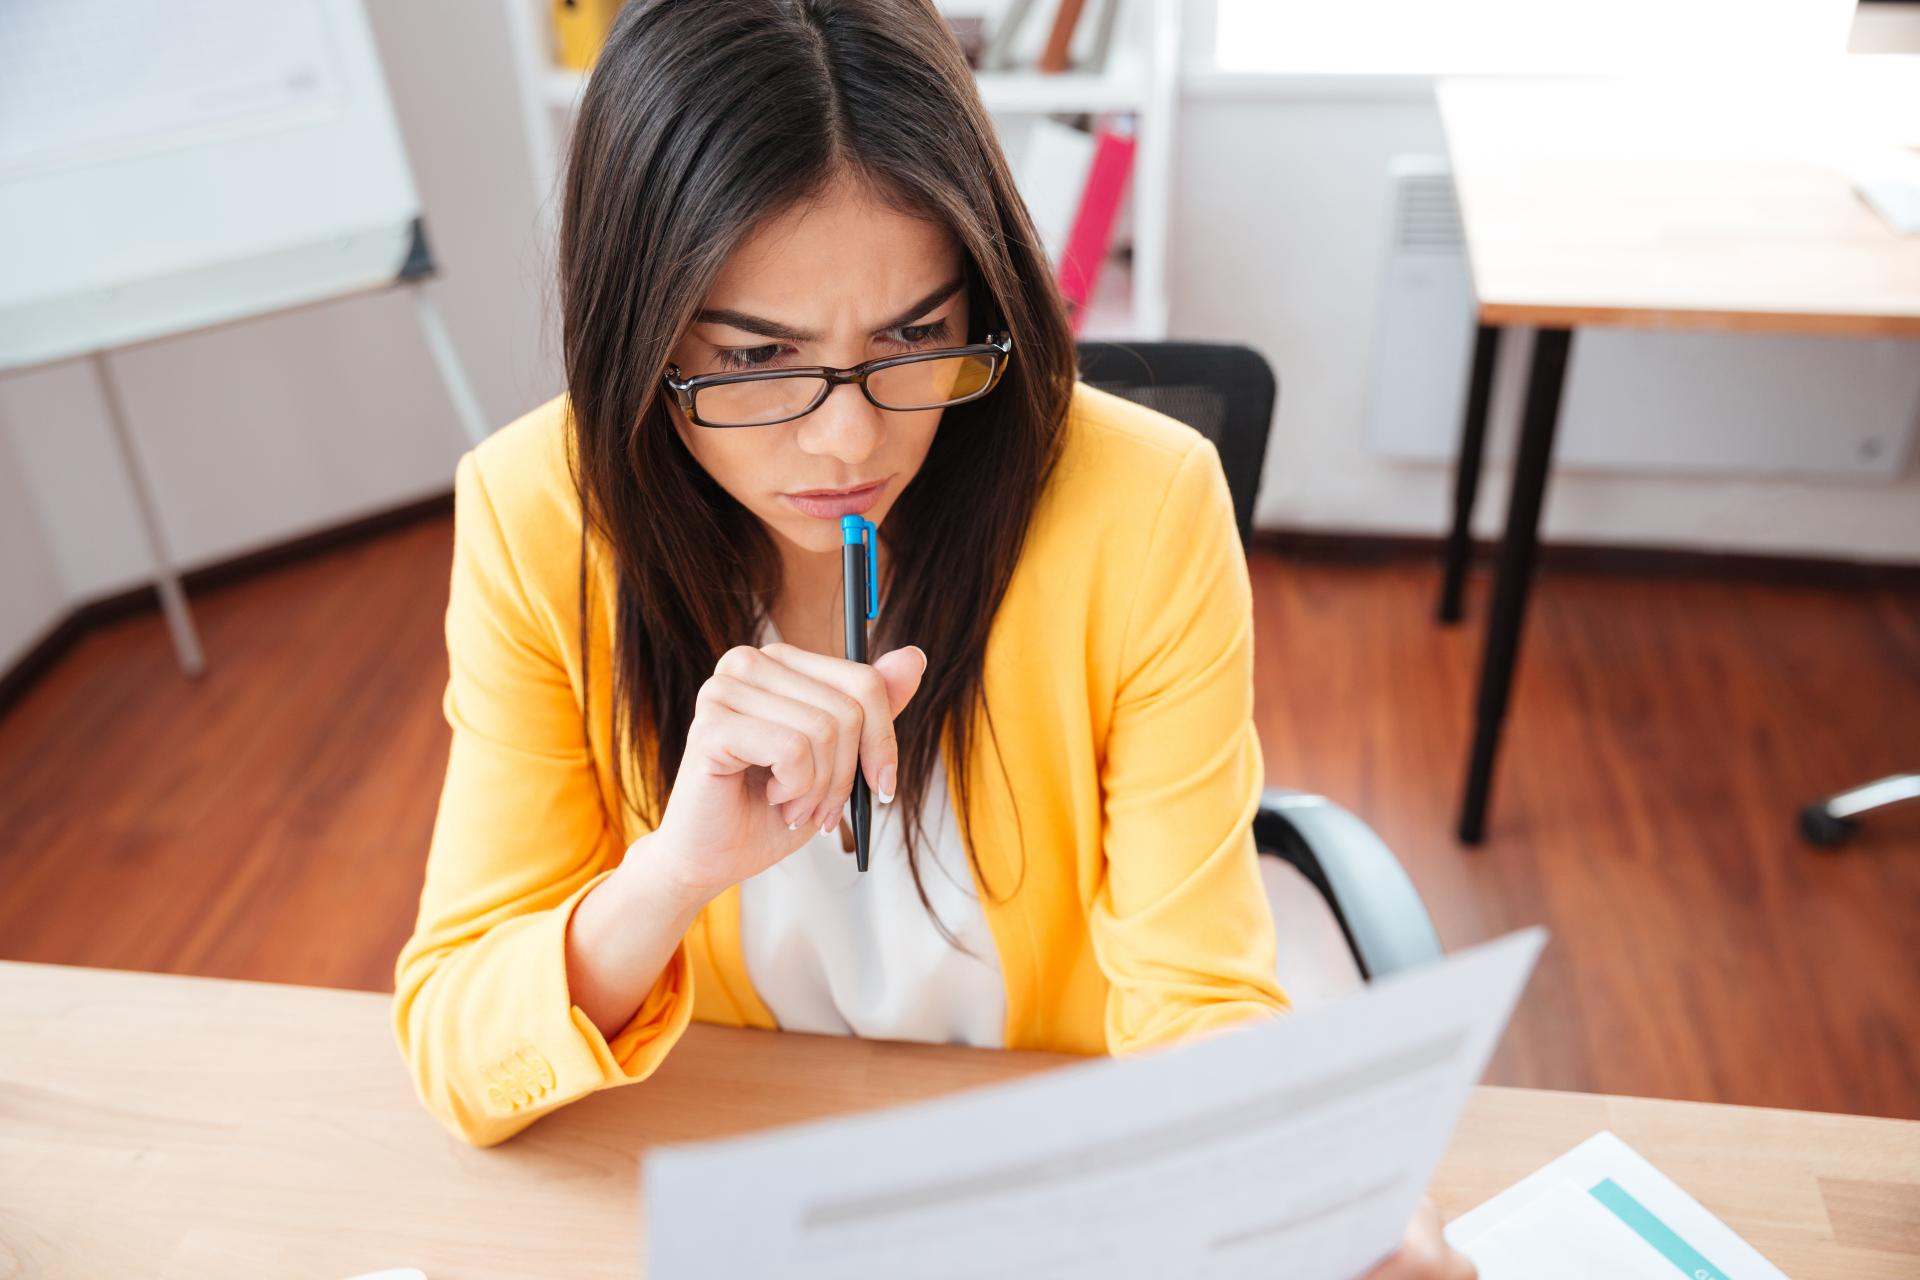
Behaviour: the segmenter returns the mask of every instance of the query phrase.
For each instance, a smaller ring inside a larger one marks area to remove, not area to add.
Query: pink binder
[[[1130,115],[1104,118],[1097,132],[1094,152],[1081,200],[1058,266],[1058,282],[1069,303],[1074,333],[1080,333],[1102,266],[1109,252],[1114,222],[1128,183],[1136,145]]]

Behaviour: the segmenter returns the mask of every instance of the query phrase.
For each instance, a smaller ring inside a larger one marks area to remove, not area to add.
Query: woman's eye
[[[778,358],[781,348],[778,344],[744,349],[719,349],[719,357],[721,365],[730,370],[750,370],[765,367]]]
[[[718,360],[722,371],[749,371],[771,367],[789,351],[779,343],[752,348],[716,348]],[[935,322],[897,328],[890,340],[897,346],[910,348],[943,344],[951,340],[950,319],[944,318]]]
[[[920,346],[947,340],[949,333],[949,322],[945,317],[940,320],[922,325],[902,327],[898,330],[900,345],[911,346]]]

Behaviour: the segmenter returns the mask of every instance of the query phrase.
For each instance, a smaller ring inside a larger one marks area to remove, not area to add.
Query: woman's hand
[[[1442,1234],[1442,1224],[1436,1207],[1430,1198],[1423,1198],[1410,1223],[1402,1243],[1395,1253],[1366,1275],[1362,1280],[1477,1280],[1478,1270],[1471,1261],[1447,1244]]]
[[[758,648],[739,646],[724,654],[699,692],[685,750],[661,824],[648,843],[653,872],[668,875],[689,894],[706,900],[788,856],[820,830],[838,827],[859,766],[877,802],[889,802],[897,788],[898,750],[892,721],[916,693],[928,660],[916,645],[890,651],[866,666],[780,643]]]

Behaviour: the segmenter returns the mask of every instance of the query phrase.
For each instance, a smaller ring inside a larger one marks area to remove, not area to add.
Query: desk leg
[[[140,461],[128,424],[123,400],[105,353],[97,350],[90,358],[108,411],[108,417],[146,540],[154,576],[154,584],[182,673],[196,678],[205,672],[205,660],[178,571],[172,563],[161,525],[157,502]]]
[[[1463,416],[1460,446],[1456,461],[1452,526],[1445,544],[1442,592],[1437,616],[1442,624],[1455,623],[1461,619],[1464,578],[1471,550],[1471,521],[1481,469],[1488,408],[1501,333],[1499,327],[1482,323],[1477,330],[1468,395]]]
[[[1542,328],[1536,333],[1529,382],[1504,536],[1499,551],[1496,581],[1483,652],[1469,765],[1459,821],[1459,839],[1468,845],[1482,842],[1494,763],[1512,683],[1537,546],[1538,526],[1549,468],[1571,338],[1571,330]]]
[[[448,392],[463,431],[472,445],[478,445],[488,437],[489,431],[476,394],[438,310],[427,290],[427,282],[423,279],[414,283],[412,287],[419,323],[438,372]]]

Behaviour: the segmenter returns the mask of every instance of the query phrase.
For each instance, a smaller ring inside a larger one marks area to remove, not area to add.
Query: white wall
[[[1210,76],[1191,83],[1182,104],[1171,268],[1173,332],[1182,337],[1242,341],[1269,356],[1283,388],[1257,519],[1264,526],[1431,534],[1445,529],[1452,481],[1447,466],[1393,462],[1368,452],[1363,431],[1373,316],[1388,245],[1388,158],[1403,152],[1445,153],[1440,123],[1427,82],[1387,78],[1370,88],[1349,81],[1252,79],[1237,88]],[[1547,538],[1909,561],[1920,557],[1920,476],[1911,468],[1892,484],[1555,472],[1543,526]],[[1493,465],[1477,510],[1477,528],[1494,534],[1505,514],[1504,475]]]
[[[113,357],[136,446],[148,467],[175,559],[188,568],[450,488],[452,465],[465,444],[404,292],[392,292],[297,311],[123,352]],[[537,185],[504,7],[451,0],[373,0],[368,7],[442,276],[432,287],[489,421],[502,424],[559,389],[558,363],[543,334],[545,264]],[[146,557],[112,446],[103,403],[87,364],[67,363],[0,378],[0,433],[43,519],[42,534],[65,602],[76,603],[144,581]],[[0,637],[30,630],[22,604],[8,598]],[[3,572],[14,573],[16,554],[10,528]]]

